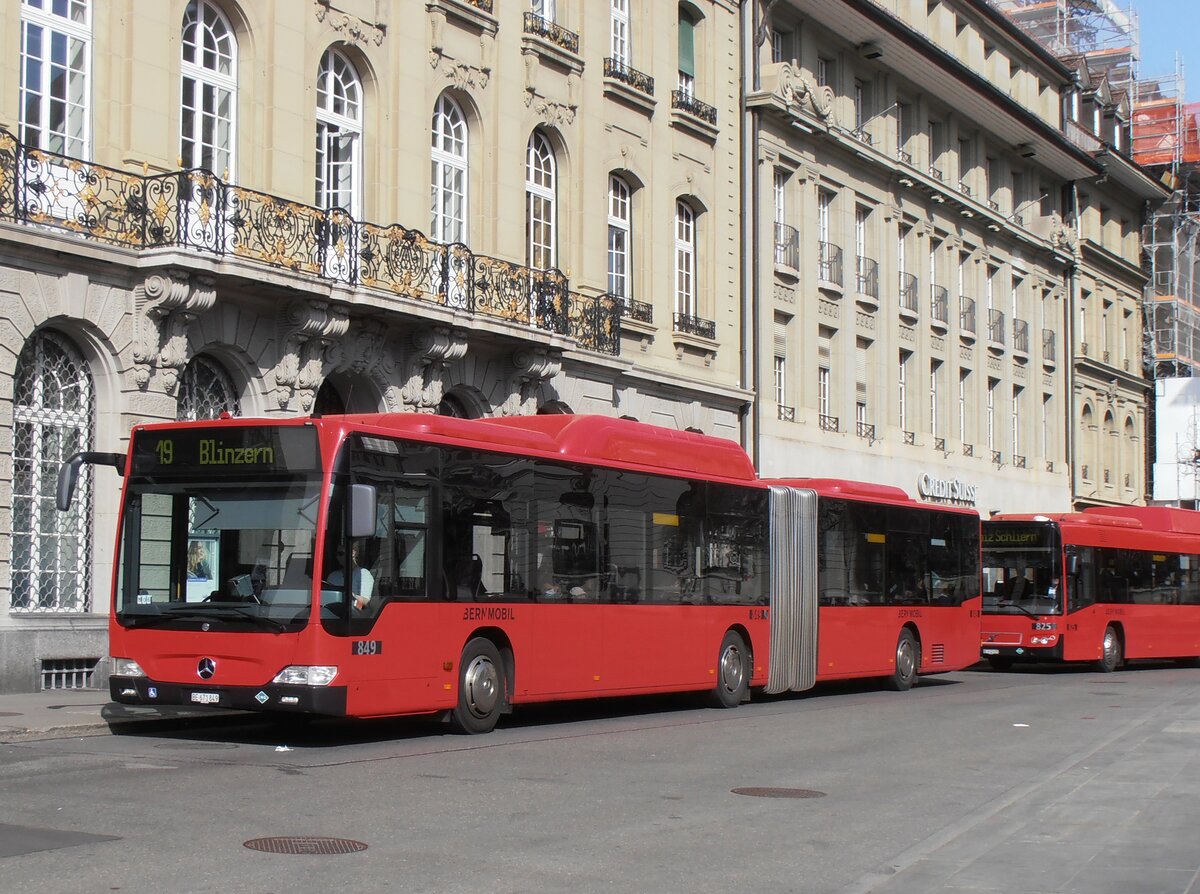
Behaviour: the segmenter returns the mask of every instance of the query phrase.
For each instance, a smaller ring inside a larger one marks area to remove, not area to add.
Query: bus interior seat
[[[312,555],[296,553],[290,556],[287,561],[283,577],[280,585],[281,589],[311,589],[312,583]]]

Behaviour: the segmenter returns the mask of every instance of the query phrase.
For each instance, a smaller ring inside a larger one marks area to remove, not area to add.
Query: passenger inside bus
[[[477,554],[464,555],[463,554],[454,560],[450,569],[448,585],[452,599],[471,600],[487,594],[482,582],[483,564],[481,557]]]
[[[359,545],[356,540],[351,546],[350,564],[351,574],[352,606],[359,612],[367,611],[374,595],[375,584],[373,573],[359,562]],[[345,582],[346,553],[344,543],[339,543],[336,554],[337,567],[326,576],[329,583],[340,588]]]

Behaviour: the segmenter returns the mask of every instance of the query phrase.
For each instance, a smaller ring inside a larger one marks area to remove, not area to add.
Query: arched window
[[[432,123],[431,176],[431,239],[446,243],[467,241],[467,173],[468,130],[465,117],[459,105],[444,93],[435,106]]]
[[[675,313],[690,316],[696,316],[696,259],[695,212],[688,203],[679,200],[676,207],[674,244],[675,248]]]
[[[19,611],[44,612],[81,612],[90,610],[90,570],[92,533],[92,471],[85,464],[70,511],[58,512],[55,507],[58,468],[71,454],[92,449],[94,417],[94,384],[89,370],[79,351],[65,338],[45,330],[28,339],[19,357],[14,377],[12,517],[12,609]]]
[[[556,266],[556,160],[548,139],[542,133],[534,132],[530,138],[527,149],[526,192],[527,206],[527,265],[532,269],[545,270]]]
[[[233,416],[241,416],[240,405],[232,379],[221,366],[209,358],[197,356],[189,363],[180,378],[177,411],[177,419],[183,421],[217,419],[224,411]]]
[[[203,168],[221,177],[234,177],[234,139],[237,95],[236,64],[237,47],[235,35],[226,18],[211,0],[191,0],[185,12],[182,31],[181,155],[183,168]]]
[[[316,186],[316,205],[322,209],[343,208],[354,218],[360,214],[359,198],[361,174],[362,130],[363,115],[361,82],[353,65],[343,54],[331,48],[322,57],[317,77]]]
[[[90,97],[91,3],[87,0],[72,0],[68,2],[45,0],[24,0],[21,4],[20,117],[21,139],[30,146],[78,158],[87,158],[90,154]]]
[[[608,293],[625,300],[631,297],[630,270],[631,248],[631,190],[623,178],[615,175],[610,177],[608,209]]]

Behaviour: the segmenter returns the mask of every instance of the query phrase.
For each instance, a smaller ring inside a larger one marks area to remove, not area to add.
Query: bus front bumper
[[[1061,661],[1063,657],[1063,639],[1060,635],[1054,644],[1049,646],[1013,645],[1006,645],[984,642],[981,646],[981,657],[986,660],[999,658],[1020,661],[1036,662],[1043,661]]]
[[[347,690],[345,686],[328,686],[320,687],[272,684],[257,687],[190,685],[157,681],[143,677],[111,676],[110,681],[110,696],[114,702],[129,705],[163,705],[197,707],[232,710],[308,713],[335,716],[346,716]]]

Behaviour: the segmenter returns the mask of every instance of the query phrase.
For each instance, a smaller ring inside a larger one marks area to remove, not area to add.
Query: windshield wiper
[[[235,606],[222,606],[207,610],[177,610],[169,609],[164,613],[145,615],[134,613],[124,613],[122,618],[130,627],[155,627],[174,620],[185,619],[193,620],[200,619],[217,619],[230,620],[230,612],[234,615],[278,632],[287,632],[288,626],[277,619],[255,614],[245,609]]]
[[[997,607],[1013,608],[1033,619],[1037,619],[1039,615],[1014,602],[1006,600],[1002,600],[997,603]]]

